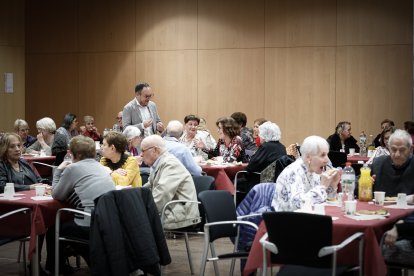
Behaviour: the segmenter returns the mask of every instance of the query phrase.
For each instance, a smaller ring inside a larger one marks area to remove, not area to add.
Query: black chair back
[[[328,156],[332,163],[332,166],[335,167],[344,167],[347,160],[347,155],[345,152],[333,151],[329,151]]]
[[[273,182],[275,183],[278,177],[283,170],[289,165],[295,161],[296,160],[292,157],[288,155],[285,155],[276,160],[276,164],[275,171],[274,180]]]
[[[272,263],[300,265],[316,267],[331,267],[331,256],[322,257],[318,257],[318,252],[322,247],[332,245],[332,218],[329,216],[291,212],[267,212],[262,214],[267,228],[269,242],[274,242],[278,249],[279,254],[271,254]]]
[[[237,220],[236,211],[232,196],[229,192],[221,190],[210,190],[208,191],[204,191],[199,194],[199,199],[203,206],[205,211],[206,217],[208,223],[226,221],[233,221]],[[237,237],[237,228],[232,225],[219,225],[210,227],[210,242],[212,242],[219,238],[226,237]]]
[[[214,177],[206,175],[207,176],[193,176],[192,175],[195,186],[197,197],[198,201],[199,200],[198,195],[203,191],[210,190],[214,190],[215,188],[215,181]],[[202,204],[199,204],[199,211],[201,219],[199,226],[200,231],[203,231],[204,224],[206,223],[205,212],[204,208]]]
[[[206,175],[204,176],[192,176],[195,186],[197,195],[201,192],[207,190],[214,190],[215,188],[215,181],[214,177]]]

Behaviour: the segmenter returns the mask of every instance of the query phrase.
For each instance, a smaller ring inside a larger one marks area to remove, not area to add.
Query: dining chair
[[[23,252],[23,265],[26,274],[26,258],[25,242],[31,239],[27,237],[28,235],[28,231],[30,231],[31,219],[31,208],[20,208],[15,210],[4,213],[0,215],[0,222],[3,226],[8,224],[7,220],[12,219],[17,220],[22,223],[20,228],[14,230],[13,233],[2,233],[0,236],[0,246],[7,244],[11,242],[18,241],[20,242],[18,255],[17,262],[20,262],[21,248]],[[26,225],[23,221],[27,220]]]
[[[78,237],[73,237],[68,235],[62,236],[60,234],[60,229],[61,219],[62,213],[67,213],[77,215],[75,214],[91,217],[90,213],[70,208],[62,208],[57,211],[56,215],[55,226],[55,271],[54,275],[57,276],[59,275],[59,253],[60,241],[70,242],[75,243],[85,244],[89,245],[89,240],[77,238]],[[77,263],[78,261],[79,256],[75,256],[77,257]]]
[[[200,276],[204,275],[205,271],[206,263],[212,261],[214,266],[215,275],[219,275],[219,273],[217,261],[231,259],[230,275],[234,274],[235,259],[247,259],[249,252],[238,250],[239,228],[242,225],[248,225],[257,231],[258,228],[256,224],[242,220],[250,216],[237,217],[232,195],[229,192],[221,190],[217,190],[213,191],[204,191],[199,194],[199,199],[204,208],[206,216],[206,223],[204,226],[204,245],[200,271]],[[234,246],[232,252],[228,252],[221,254],[216,254],[214,242],[222,238],[229,238],[234,240]],[[211,257],[209,258],[209,251],[211,251]]]
[[[166,203],[163,208],[161,214],[161,222],[164,227],[165,216],[165,212],[170,205],[179,203],[190,204],[198,204],[199,208],[200,217],[200,221],[198,224],[183,228],[175,229],[164,229],[164,232],[167,232],[175,234],[183,234],[184,236],[186,248],[190,269],[192,276],[194,273],[194,269],[188,235],[190,234],[197,235],[204,235],[205,213],[203,207],[199,201],[179,200],[173,200]],[[203,191],[215,189],[214,184],[215,179],[210,176],[192,176],[194,183],[197,195]]]
[[[388,269],[388,274],[391,270],[389,269],[402,270],[402,275],[407,276],[408,276],[408,270],[414,270],[414,259],[412,258],[412,254],[408,254],[404,252],[397,247],[387,247],[384,243],[384,241],[386,234],[385,232],[381,239],[380,243],[380,247],[382,251],[383,256]],[[408,243],[411,241],[407,241]]]
[[[292,212],[267,212],[262,215],[268,232],[259,240],[262,245],[263,259],[263,275],[267,274],[267,251],[271,251],[270,258],[272,263],[282,265],[277,275],[281,276],[286,275],[333,275],[342,275],[347,272],[353,271],[357,271],[360,276],[363,276],[363,233],[358,232],[349,237],[338,245],[332,245],[332,217],[328,216],[304,213]],[[337,266],[337,252],[353,242],[354,241],[359,241],[358,252],[358,264],[353,266]]]

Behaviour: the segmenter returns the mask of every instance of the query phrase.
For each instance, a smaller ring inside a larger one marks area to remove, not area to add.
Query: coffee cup
[[[325,208],[324,204],[315,204],[314,207],[314,213],[316,214],[325,215]]]
[[[355,154],[355,148],[349,148],[349,155],[352,156]]]
[[[37,185],[35,186],[36,196],[44,196],[46,189],[44,185]]]
[[[401,208],[405,208],[407,207],[407,203],[406,194],[404,193],[398,193],[397,196],[397,207]]]
[[[345,214],[348,215],[354,215],[356,211],[356,209],[357,201],[355,200],[351,200],[349,201],[345,201]]]
[[[383,206],[384,204],[385,196],[385,192],[381,191],[375,191],[374,194],[374,202],[376,205]]]
[[[4,198],[9,199],[13,198],[15,193],[14,183],[6,183],[6,186],[4,188]]]

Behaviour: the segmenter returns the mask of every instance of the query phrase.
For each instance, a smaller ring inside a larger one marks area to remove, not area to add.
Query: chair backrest
[[[206,175],[207,176],[192,176],[195,186],[197,195],[201,192],[207,190],[214,190],[215,188],[215,181],[214,177]]]
[[[206,175],[205,176],[201,175],[203,176],[193,176],[192,175],[195,186],[197,196],[197,200],[198,198],[199,193],[200,193],[207,190],[214,190],[215,188],[215,181],[214,177]],[[206,221],[204,208],[200,203],[199,205],[199,211],[201,219],[199,226],[200,231],[203,231],[203,228]]]
[[[295,160],[292,156],[288,155],[285,155],[276,160],[276,165],[274,177],[273,181],[275,183],[277,179],[280,174],[284,169],[285,168],[292,163],[296,161]]]
[[[204,208],[206,216],[207,222],[208,223],[226,221],[232,221],[237,220],[236,211],[232,196],[229,192],[221,190],[210,190],[201,192],[198,196],[200,201]],[[237,237],[237,228],[232,225],[219,225],[210,227],[210,242],[223,237]]]
[[[332,166],[335,167],[344,167],[347,160],[347,155],[345,152],[333,151],[329,151],[328,156],[332,163]]]
[[[284,155],[279,158],[266,167],[261,173],[260,178],[260,183],[267,183],[271,182],[275,183],[278,177],[283,170],[287,166],[295,161],[295,159],[288,155]]]
[[[23,238],[30,234],[31,228],[31,208],[20,208],[5,213],[1,212],[0,215],[0,226],[1,224],[0,233],[0,245],[6,244],[6,243]]]
[[[318,257],[318,252],[322,247],[332,245],[332,218],[329,216],[292,212],[267,212],[262,215],[266,225],[269,241],[275,244],[278,250],[278,254],[271,254],[272,263],[300,265],[318,267],[331,267],[331,256],[322,257]]]

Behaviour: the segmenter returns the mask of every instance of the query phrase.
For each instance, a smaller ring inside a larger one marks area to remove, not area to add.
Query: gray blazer
[[[138,104],[137,103],[135,97],[134,99],[124,106],[123,113],[123,117],[122,119],[124,130],[127,126],[132,125],[138,127],[143,135],[144,135],[143,123],[142,120]],[[148,104],[149,111],[152,118],[153,119],[152,126],[153,133],[156,134],[157,132],[157,123],[162,121],[161,120],[158,114],[156,105],[154,102],[150,101]]]

